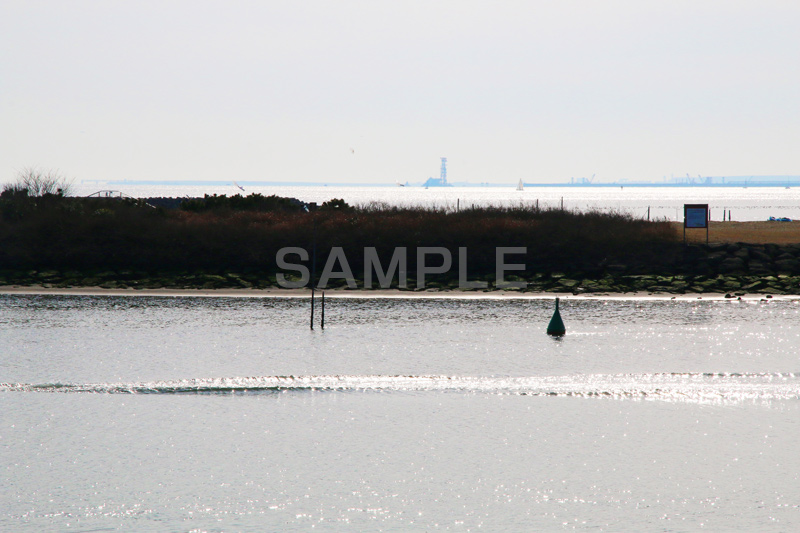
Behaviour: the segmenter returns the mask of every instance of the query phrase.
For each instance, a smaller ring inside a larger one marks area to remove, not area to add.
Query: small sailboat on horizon
[[[522,179],[520,179],[517,186],[516,190],[521,191],[525,190],[524,189],[524,185]]]

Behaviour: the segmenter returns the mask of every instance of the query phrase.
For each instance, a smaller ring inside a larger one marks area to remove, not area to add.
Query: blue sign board
[[[684,204],[684,228],[708,228],[708,204]]]

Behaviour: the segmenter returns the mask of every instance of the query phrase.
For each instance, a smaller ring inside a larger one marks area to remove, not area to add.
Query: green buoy
[[[566,332],[564,324],[559,311],[559,298],[556,298],[555,303],[555,310],[553,315],[549,323],[546,331],[548,335],[559,336],[563,336]]]

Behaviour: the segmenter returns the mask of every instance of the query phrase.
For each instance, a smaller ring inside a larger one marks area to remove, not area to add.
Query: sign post
[[[708,245],[709,235],[709,211],[708,204],[684,204],[684,245],[686,242],[686,228],[706,228],[706,242]]]

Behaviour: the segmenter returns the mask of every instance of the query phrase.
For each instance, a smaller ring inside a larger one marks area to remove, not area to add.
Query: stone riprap
[[[489,290],[502,289],[527,292],[590,294],[642,292],[679,294],[702,293],[800,295],[800,244],[779,245],[769,244],[713,244],[669,247],[660,259],[635,259],[625,262],[611,261],[588,270],[544,268],[533,269],[507,276],[506,281],[525,282],[525,288],[508,288],[494,285],[494,276],[473,276],[469,281],[484,280],[489,283]],[[125,271],[90,272],[46,270],[14,271],[0,270],[0,286],[41,286],[47,288],[96,287],[110,289],[223,289],[231,288],[261,289],[278,287],[274,272],[198,272],[156,273]],[[416,288],[413,273],[409,278],[407,290],[460,290],[458,280],[452,274],[428,278],[424,288]],[[344,279],[333,279],[327,288],[346,288]],[[359,289],[364,291],[362,281],[357,282]]]

